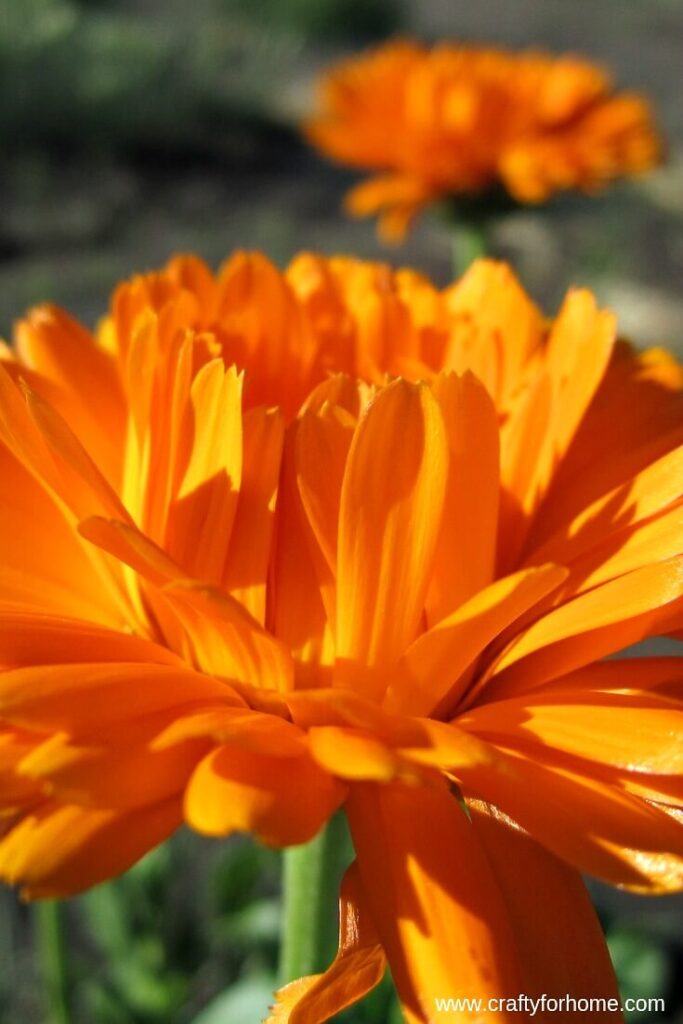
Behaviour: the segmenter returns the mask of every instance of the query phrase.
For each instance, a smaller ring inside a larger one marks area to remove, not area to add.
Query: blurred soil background
[[[196,251],[215,266],[234,248],[262,248],[281,265],[300,249],[343,252],[415,266],[445,284],[450,278],[450,237],[435,218],[424,217],[403,248],[389,251],[376,240],[374,223],[346,221],[340,198],[357,176],[329,165],[302,144],[294,126],[312,103],[312,80],[330,60],[379,39],[400,33],[580,52],[611,67],[619,85],[644,91],[652,99],[669,146],[668,166],[641,180],[617,186],[599,198],[563,197],[540,209],[520,209],[495,226],[492,251],[513,261],[525,285],[550,313],[570,284],[586,284],[619,313],[622,332],[642,344],[662,344],[683,354],[683,63],[683,2],[673,0],[315,0],[126,0],[0,0],[0,336],[11,337],[12,323],[30,304],[55,301],[92,325],[104,312],[113,284],[137,270],[152,269],[177,251]],[[277,856],[241,840],[221,844],[184,833],[121,878],[64,907],[70,1016],[49,1008],[41,978],[37,915],[6,890],[0,891],[0,1021],[4,1024],[247,1024],[257,1024],[273,987],[279,919]],[[667,1013],[630,1019],[683,1023],[683,905],[680,900],[639,898],[594,888],[625,995],[666,997]],[[337,1018],[351,1024],[399,1024],[387,985],[361,1008]]]

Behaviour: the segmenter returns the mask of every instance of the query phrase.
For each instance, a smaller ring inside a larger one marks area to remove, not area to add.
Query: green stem
[[[457,278],[466,271],[474,260],[487,255],[488,243],[488,233],[486,225],[483,220],[476,221],[470,220],[461,220],[454,223],[452,256],[454,273]]]
[[[318,972],[327,967],[334,956],[337,947],[339,886],[344,872],[351,859],[350,840],[345,816],[340,811],[314,839],[305,845],[293,847],[283,853],[283,909],[279,975],[282,984],[302,976]]]
[[[62,905],[57,901],[41,901],[34,906],[36,937],[47,1007],[47,1020],[52,1024],[69,1024],[70,1018],[68,1003],[68,976],[66,952],[62,931]]]

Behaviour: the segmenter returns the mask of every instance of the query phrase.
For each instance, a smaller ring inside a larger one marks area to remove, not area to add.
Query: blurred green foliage
[[[310,37],[349,36],[361,40],[396,30],[398,21],[394,0],[224,0],[195,0],[191,20],[182,4],[162,4],[163,18],[153,3],[78,2],[74,0],[1,0],[0,31],[0,132],[8,144],[3,147],[5,159],[18,149],[68,145],[97,151],[135,147],[166,152],[191,147],[221,151],[230,141],[226,129],[273,116],[274,74],[296,61],[301,47]]]
[[[258,1024],[266,1012],[275,987],[280,920],[280,855],[245,838],[213,842],[184,831],[164,846],[152,852],[125,875],[63,905],[68,969],[67,990],[71,1024]],[[604,887],[590,886],[606,924],[609,944],[623,997],[664,997],[669,1011],[666,1015],[627,1014],[627,1024],[674,1021],[677,998],[673,987],[677,961],[681,960],[680,912],[667,901],[628,898]],[[401,1024],[401,1015],[389,976],[362,1003],[335,1017],[336,1024]],[[7,1024],[53,1024],[48,1018],[17,1011],[18,1002],[0,983],[0,1021]],[[40,977],[39,964],[34,965],[34,978]]]
[[[0,132],[18,148],[68,144],[91,149],[109,149],[138,144],[166,149],[199,140],[210,127],[209,106],[212,117],[229,114],[231,92],[220,79],[235,50],[225,39],[223,52],[198,25],[195,32],[186,33],[176,21],[148,23],[116,10],[92,10],[68,0],[24,0],[20,3],[8,3],[0,25],[0,86],[4,97],[0,113]],[[234,109],[244,107],[246,96],[236,96]]]
[[[125,875],[68,903],[68,998],[74,1024],[253,1024],[264,1017],[275,989],[280,923],[279,875],[281,858],[274,852],[241,837],[224,843],[207,843],[185,832],[151,853]],[[339,1024],[400,1024],[401,1016],[389,977],[361,1005],[338,1016]]]
[[[611,956],[620,984],[622,999],[647,999],[660,997],[665,998],[669,995],[671,984],[671,965],[669,953],[664,944],[642,928],[617,926],[610,930],[608,941]],[[644,1024],[652,1018],[647,1012],[631,1011],[625,1013],[626,1024]]]
[[[224,7],[229,11],[237,7],[260,21],[289,32],[315,38],[368,40],[388,35],[396,30],[398,21],[396,2],[392,0],[324,0],[320,3],[309,0],[223,0]]]
[[[228,997],[235,1002],[233,1011],[225,1010],[224,1020],[257,1020],[273,990],[279,926],[278,859],[275,854],[246,840],[235,840],[212,849],[201,848],[198,863],[193,855],[194,837],[184,834],[147,856],[124,877],[93,890],[76,901],[85,939],[72,959],[72,1003],[75,1021],[95,1021],[99,1024],[157,1024],[198,1020],[206,1023]],[[251,1004],[259,998],[260,1010],[240,1017],[237,1007]]]

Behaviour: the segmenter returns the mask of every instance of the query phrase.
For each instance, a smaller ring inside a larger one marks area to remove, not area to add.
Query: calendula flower
[[[360,216],[380,214],[380,231],[388,240],[400,240],[418,211],[443,196],[479,194],[501,186],[516,202],[542,203],[559,190],[597,191],[615,178],[644,172],[660,162],[662,147],[648,103],[637,94],[616,92],[605,70],[575,56],[554,57],[535,51],[516,53],[444,43],[430,49],[411,41],[393,41],[363,55],[342,61],[322,78],[320,109],[305,125],[305,134],[326,156],[349,166],[377,174],[348,193],[346,204],[350,213]]]
[[[282,276],[261,257],[237,257],[215,278],[194,259],[122,286],[96,339],[54,309],[29,315],[0,371],[0,450],[3,466],[0,708],[5,837],[0,843],[0,872],[35,896],[70,893],[122,870],[183,820],[208,835],[247,831],[278,847],[305,842],[342,806],[348,816],[357,858],[342,886],[340,950],[330,970],[282,989],[272,1020],[309,1024],[325,1021],[375,986],[389,961],[407,1021],[433,1021],[436,998],[559,995],[610,998],[617,992],[606,947],[578,871],[644,892],[674,891],[683,886],[682,659],[662,656],[611,661],[608,656],[648,636],[678,633],[683,625],[683,393],[680,367],[660,350],[639,355],[615,338],[615,320],[585,291],[571,292],[554,322],[545,321],[505,266],[482,262],[444,292],[414,274],[351,261],[303,255]]]

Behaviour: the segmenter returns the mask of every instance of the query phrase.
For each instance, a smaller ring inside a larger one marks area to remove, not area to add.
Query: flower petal
[[[679,446],[649,464],[633,477],[582,509],[578,514],[528,556],[527,561],[537,565],[540,561],[555,560],[565,565],[574,561],[621,529],[634,526],[663,510],[683,496],[683,446]]]
[[[9,721],[30,728],[63,731],[73,736],[87,735],[104,721],[110,724],[131,720],[167,708],[201,702],[242,703],[226,683],[181,667],[127,662],[33,665],[0,673],[0,714]]]
[[[338,555],[337,658],[371,666],[396,660],[415,636],[422,611],[440,525],[447,469],[447,452],[442,419],[434,398],[424,386],[411,386],[399,379],[380,393],[360,423],[351,448],[342,491]],[[396,439],[401,437],[401,445],[397,450]]]
[[[15,346],[22,363],[56,386],[57,394],[64,393],[63,401],[53,397],[62,416],[67,419],[111,484],[115,485],[120,478],[125,432],[125,410],[121,383],[114,360],[78,322],[56,307],[45,305],[34,309],[15,327]]]
[[[522,990],[514,936],[495,878],[482,852],[475,833],[459,803],[447,790],[400,785],[363,783],[352,786],[347,807],[363,888],[403,1006],[420,1021],[433,1019],[436,997],[504,997]]]
[[[277,1002],[265,1024],[322,1024],[344,1009],[354,1004],[381,981],[385,970],[386,959],[369,915],[355,862],[347,871],[342,882],[340,897],[340,933],[338,953],[333,963],[323,974],[294,980],[276,993]]]
[[[532,688],[623,648],[659,631],[660,626],[667,624],[667,617],[683,595],[683,557],[677,557],[648,565],[606,583],[551,611],[531,625],[510,645],[496,664],[487,685],[487,692],[499,698]]]
[[[3,668],[45,665],[64,665],[87,662],[115,662],[165,665],[184,671],[185,667],[178,657],[165,647],[138,636],[106,628],[93,623],[63,616],[51,615],[4,606],[0,615],[0,664]],[[0,676],[0,692],[3,687],[4,676]]]
[[[260,407],[246,411],[243,420],[243,462],[239,497],[222,579],[223,586],[237,598],[261,625],[265,623],[267,570],[273,542],[274,513],[283,443],[284,423],[280,410],[268,410]]]
[[[404,654],[386,695],[387,709],[420,715],[429,714],[435,709],[454,707],[468,681],[459,679],[471,663],[497,635],[561,584],[566,577],[566,570],[558,566],[546,565],[522,571],[492,583],[467,601],[453,613],[419,636]]]
[[[295,451],[299,422],[295,421],[286,432],[281,476],[278,494],[273,563],[271,569],[267,623],[271,632],[288,646],[299,665],[310,666],[313,679],[307,685],[317,684],[317,666],[332,659],[327,657],[329,632],[326,613],[320,593],[320,586],[311,551],[313,541],[297,483]]]
[[[322,726],[309,729],[309,738],[311,753],[315,760],[325,769],[336,776],[349,780],[363,780],[386,781],[391,779],[397,774],[398,762],[391,749],[370,733],[363,733],[358,730],[334,726]]]
[[[166,531],[166,547],[171,557],[183,567],[186,575],[219,584],[223,576],[242,475],[242,378],[233,367],[226,370],[222,359],[218,358],[205,364],[198,372],[191,385],[190,398],[183,427],[184,444],[187,449],[187,464],[176,495],[170,506]]]
[[[0,842],[0,876],[11,884],[22,883],[22,896],[28,898],[52,898],[70,896],[125,871],[142,856],[169,836],[182,823],[179,799],[175,797],[160,803],[148,805],[130,812],[91,809],[50,801],[25,815]]]
[[[658,810],[595,775],[576,771],[564,766],[537,763],[532,755],[497,746],[492,760],[462,765],[456,772],[466,791],[496,805],[556,855],[583,871],[615,884],[657,890],[682,888],[683,884],[683,830]],[[664,858],[668,866],[666,880],[660,867],[652,875],[647,864],[652,854],[653,863]]]
[[[127,810],[165,800],[181,792],[198,761],[207,752],[207,743],[195,740],[165,751],[151,750],[147,745],[132,738],[128,741],[112,743],[106,736],[102,742],[73,742],[63,734],[57,733],[37,747],[21,761],[18,771],[22,776],[49,785],[49,791],[62,801],[100,809]]]
[[[473,827],[490,863],[514,925],[515,941],[524,970],[524,994],[536,999],[544,994],[550,997],[596,998],[620,1000],[617,985],[607,947],[594,907],[578,872],[564,864],[527,835],[487,805],[475,802],[468,805]],[[621,1012],[605,1012],[599,1018],[621,1020]]]
[[[253,753],[235,746],[224,745],[211,752],[196,768],[185,792],[185,818],[196,831],[211,835],[227,835],[237,830],[254,834],[267,844],[281,846],[303,843],[311,839],[341,804],[345,793],[344,787],[315,764],[308,755],[281,757]]]
[[[546,693],[542,690],[514,699],[496,702],[473,708],[456,722],[463,728],[486,738],[498,737],[506,744],[537,745],[538,754],[552,759],[554,752],[558,751],[629,772],[683,775],[683,704],[678,709],[670,702],[653,694],[639,693],[634,695],[576,692],[569,690]]]
[[[444,419],[449,447],[449,468],[443,518],[426,605],[428,622],[431,626],[452,612],[493,579],[496,549],[499,489],[499,451],[498,418],[494,405],[484,387],[470,372],[460,377],[452,373],[438,375],[432,387]]]

